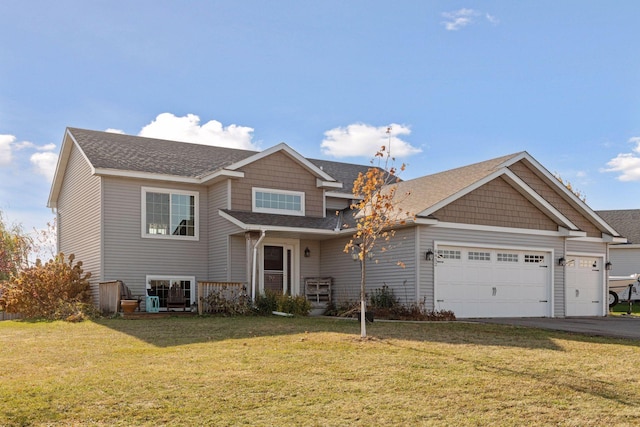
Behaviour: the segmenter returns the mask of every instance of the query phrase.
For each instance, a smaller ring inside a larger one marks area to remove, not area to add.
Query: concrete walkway
[[[640,340],[640,317],[630,316],[608,316],[610,317],[566,318],[501,318],[479,319],[468,319],[482,323],[489,323],[502,324],[562,331],[583,334],[591,336],[598,336],[622,338]]]

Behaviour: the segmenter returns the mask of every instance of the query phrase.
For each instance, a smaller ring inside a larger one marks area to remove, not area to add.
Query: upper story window
[[[198,239],[198,193],[194,192],[142,187],[142,213],[143,237],[196,240]]]
[[[305,193],[303,192],[280,190],[257,188],[253,188],[252,193],[252,204],[254,213],[255,212],[305,216]]]

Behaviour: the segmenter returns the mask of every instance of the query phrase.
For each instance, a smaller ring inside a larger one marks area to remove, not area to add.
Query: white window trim
[[[141,238],[157,239],[180,240],[199,241],[199,192],[193,191],[173,189],[149,187],[141,187]],[[167,234],[148,234],[146,228],[146,195],[148,192],[155,193],[188,195],[189,196],[194,196],[194,236],[187,236]]]
[[[149,285],[152,280],[165,281],[190,281],[190,305],[193,306],[196,301],[196,294],[195,296],[196,288],[196,283],[195,276],[168,275],[146,275],[145,281],[146,285],[145,294],[146,296],[146,289],[149,289]]]
[[[252,190],[252,211],[258,213],[264,213],[285,215],[298,216],[305,216],[305,192],[284,190],[253,187]],[[256,208],[256,192],[262,192],[276,194],[291,195],[300,197],[300,204],[301,210],[297,211],[281,209],[265,208]]]

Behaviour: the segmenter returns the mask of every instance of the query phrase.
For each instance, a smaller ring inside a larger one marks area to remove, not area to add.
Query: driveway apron
[[[608,317],[587,317],[565,318],[502,318],[472,319],[481,323],[489,323],[538,328],[552,330],[583,334],[593,336],[599,336],[621,338],[640,340],[640,317],[628,316],[612,316]]]

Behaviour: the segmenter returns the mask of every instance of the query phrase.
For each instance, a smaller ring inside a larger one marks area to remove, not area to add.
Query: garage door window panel
[[[509,263],[518,263],[519,261],[519,257],[517,253],[497,253],[497,262],[502,263],[502,262]]]

